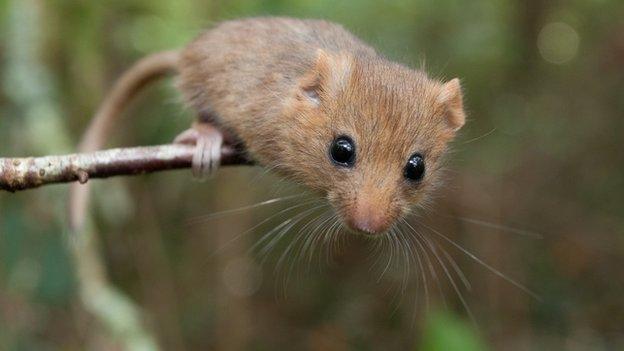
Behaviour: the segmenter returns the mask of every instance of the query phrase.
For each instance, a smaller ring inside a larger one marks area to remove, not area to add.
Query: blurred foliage
[[[276,266],[295,235],[289,235],[266,259],[247,252],[262,236],[298,211],[283,211],[298,202],[288,201],[203,221],[191,220],[207,214],[302,191],[255,168],[224,169],[217,178],[205,183],[192,182],[188,172],[172,172],[142,177],[95,182],[95,217],[110,279],[142,309],[146,324],[165,350],[193,349],[430,350],[615,350],[624,348],[624,278],[620,269],[624,263],[624,72],[624,3],[620,0],[558,1],[357,0],[340,1],[318,0],[134,0],[88,1],[66,0],[0,0],[0,156],[52,154],[71,150],[99,102],[117,76],[142,55],[159,50],[180,47],[217,21],[247,16],[276,15],[324,18],[339,22],[390,57],[443,78],[461,77],[470,119],[455,147],[446,188],[440,191],[435,207],[419,217],[489,264],[537,292],[543,301],[535,301],[450,245],[441,242],[469,278],[472,287],[461,291],[476,322],[473,328],[468,313],[439,265],[427,282],[428,303],[416,267],[406,286],[402,286],[404,267],[396,263],[382,279],[371,279],[368,241],[349,239],[328,265],[322,257],[311,265],[319,269],[295,268],[290,279]],[[73,262],[64,237],[66,186],[54,186],[19,194],[0,194],[0,350],[107,349],[116,345],[80,304]],[[148,89],[132,108],[110,145],[167,143],[194,118],[182,107],[169,79]],[[516,232],[515,227],[541,233],[542,239]]]
[[[486,349],[482,342],[480,341],[471,328],[456,317],[451,314],[438,312],[431,315],[428,320],[428,324],[424,332],[422,341],[419,350],[428,351],[436,351],[440,350],[455,351],[482,351]]]

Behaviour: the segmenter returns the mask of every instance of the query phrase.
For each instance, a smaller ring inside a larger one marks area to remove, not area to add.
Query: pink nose
[[[349,226],[353,229],[370,234],[376,234],[384,232],[388,227],[389,221],[384,209],[377,209],[374,205],[369,202],[363,201],[358,201],[348,221]]]

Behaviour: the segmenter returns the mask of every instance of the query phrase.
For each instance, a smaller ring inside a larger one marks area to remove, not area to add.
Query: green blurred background
[[[0,157],[72,152],[91,115],[114,80],[138,58],[154,51],[181,47],[213,22],[245,16],[272,15],[324,18],[339,22],[393,59],[418,67],[423,63],[434,77],[462,77],[470,120],[454,146],[447,186],[438,192],[435,206],[416,219],[444,234],[480,259],[539,294],[540,300],[532,298],[430,231],[424,231],[455,259],[472,285],[466,290],[444,254],[444,259],[474,319],[433,257],[434,276],[428,268],[428,303],[418,267],[412,266],[407,284],[403,284],[406,263],[397,259],[382,278],[374,265],[384,265],[389,252],[381,253],[381,264],[370,259],[370,241],[349,238],[328,264],[321,254],[311,264],[286,262],[296,268],[290,279],[276,266],[281,255],[296,235],[296,229],[265,259],[250,249],[261,236],[298,212],[283,212],[255,229],[250,228],[300,200],[293,200],[213,218],[192,219],[302,190],[254,168],[235,167],[221,170],[217,178],[203,183],[194,181],[188,170],[94,182],[93,227],[97,233],[92,259],[107,271],[107,285],[87,283],[98,271],[78,273],[86,263],[80,253],[80,241],[67,233],[65,214],[67,186],[62,185],[16,194],[0,193],[0,350],[164,349],[173,350],[624,350],[624,100],[624,3],[620,0],[521,1],[327,0],[270,1],[226,0],[118,0],[102,1],[52,0],[0,0]],[[167,143],[193,119],[168,80],[149,88],[134,105],[110,146]]]

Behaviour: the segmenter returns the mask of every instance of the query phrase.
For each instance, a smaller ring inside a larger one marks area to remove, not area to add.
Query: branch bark
[[[158,146],[123,148],[112,149],[88,153],[53,156],[18,158],[0,158],[0,190],[12,192],[36,188],[47,184],[77,182],[84,183],[93,178],[105,178],[122,175],[132,175],[150,173],[167,170],[190,168],[195,146],[179,144],[167,144]],[[229,146],[224,146],[222,150],[221,165],[235,165],[252,164],[240,152]]]

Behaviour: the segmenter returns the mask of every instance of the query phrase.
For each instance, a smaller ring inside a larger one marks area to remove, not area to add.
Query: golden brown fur
[[[244,142],[250,156],[266,167],[274,168],[282,175],[300,182],[324,194],[350,224],[365,217],[373,219],[383,231],[424,197],[438,181],[440,157],[444,155],[448,143],[465,120],[459,83],[456,79],[445,84],[428,78],[425,73],[389,61],[338,25],[320,20],[303,20],[284,18],[256,18],[225,22],[204,33],[181,52],[179,86],[187,102],[198,111],[237,136]],[[328,147],[336,135],[350,135],[357,145],[357,160],[354,168],[340,168],[329,162]],[[416,184],[403,179],[403,169],[409,157],[416,152],[423,153],[427,167],[424,180]]]

